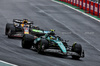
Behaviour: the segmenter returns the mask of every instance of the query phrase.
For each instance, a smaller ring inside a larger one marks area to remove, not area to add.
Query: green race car
[[[58,36],[55,36],[55,34],[53,30],[47,33],[44,34],[46,35],[42,35],[38,37],[39,36],[29,34],[25,34],[22,39],[22,48],[30,49],[33,45],[33,49],[34,47],[36,49],[38,53],[43,53],[48,50],[48,51],[57,52],[63,55],[72,56],[72,58],[77,59],[81,58],[79,57],[84,57],[84,51],[82,50],[82,46],[80,44],[74,43],[72,46],[68,45],[66,39],[64,42],[63,39]]]

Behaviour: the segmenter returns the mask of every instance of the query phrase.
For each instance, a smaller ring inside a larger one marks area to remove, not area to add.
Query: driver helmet
[[[50,35],[54,36],[55,35],[54,31],[56,30],[51,29],[50,32],[51,30]]]
[[[22,23],[24,24],[28,23],[28,20],[26,19],[24,19]]]

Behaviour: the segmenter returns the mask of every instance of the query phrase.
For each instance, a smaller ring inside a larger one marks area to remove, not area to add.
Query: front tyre
[[[14,37],[13,34],[15,34],[16,30],[15,32],[15,27],[14,26],[10,26],[10,27],[7,34],[8,34],[8,38],[13,38]]]
[[[72,58],[75,59],[79,59],[81,57],[82,50],[82,46],[80,44],[74,43],[76,44],[73,44],[72,48],[72,52],[75,52],[80,55],[80,56],[72,55]]]
[[[7,23],[5,29],[5,35],[8,35],[8,32],[11,26],[13,26],[13,24]]]

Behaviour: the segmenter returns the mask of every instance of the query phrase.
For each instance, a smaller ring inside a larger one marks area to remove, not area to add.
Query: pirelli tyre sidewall
[[[79,56],[72,55],[72,58],[75,59],[79,59],[81,57],[82,50],[82,46],[79,44],[73,44],[72,49],[72,51],[77,53],[81,56]]]
[[[5,29],[5,35],[8,35],[8,32],[11,26],[13,26],[13,24],[7,23]]]
[[[22,48],[29,49],[33,46],[34,36],[29,34],[24,34],[22,40]]]

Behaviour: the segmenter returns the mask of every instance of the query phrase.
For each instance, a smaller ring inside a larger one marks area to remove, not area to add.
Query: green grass
[[[93,17],[99,20],[100,20],[100,18],[97,16],[91,14],[89,13],[85,13],[87,12],[85,10],[81,9],[78,7],[68,3],[57,0],[54,1],[56,1],[64,4],[74,8],[78,10],[87,14],[88,15]]]

